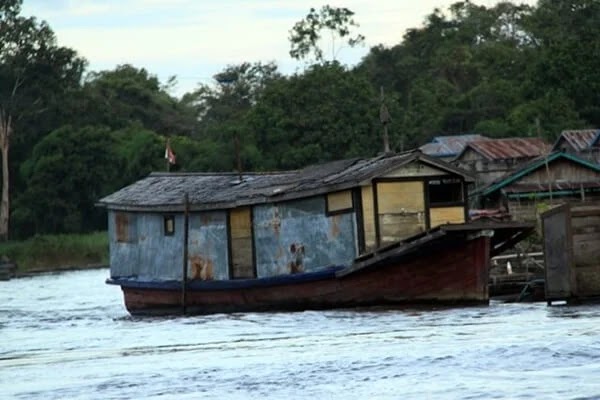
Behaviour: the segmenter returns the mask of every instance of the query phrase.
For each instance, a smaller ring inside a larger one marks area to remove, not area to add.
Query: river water
[[[600,305],[548,307],[544,304],[508,304],[492,302],[490,306],[452,309],[421,309],[349,310],[285,313],[251,313],[169,318],[131,318],[123,307],[120,288],[103,284],[109,270],[100,269],[45,275],[0,282],[0,399],[418,399],[600,399]]]

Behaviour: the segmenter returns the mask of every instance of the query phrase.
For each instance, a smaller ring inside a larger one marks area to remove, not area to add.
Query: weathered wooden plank
[[[365,248],[368,250],[372,250],[376,245],[376,237],[374,207],[373,190],[371,185],[361,187],[361,191],[362,209],[364,232]]]
[[[548,301],[555,300],[560,300],[568,298],[576,291],[577,280],[572,276],[572,236],[570,230],[570,215],[568,207],[563,206],[552,210],[552,212],[544,215],[543,222],[543,229],[545,256],[545,282],[546,298]]]
[[[379,214],[406,212],[423,212],[425,207],[424,204],[424,186],[422,181],[408,181],[406,182],[378,182],[377,186],[378,210]]]
[[[327,194],[327,210],[330,212],[334,212],[342,210],[347,210],[353,208],[352,193],[349,189],[345,191],[338,192],[332,193]]]
[[[231,254],[232,274],[234,279],[247,278],[251,278],[255,277],[253,262],[252,232],[251,209],[246,207],[231,210],[229,215],[231,242]]]
[[[430,208],[430,224],[431,228],[444,224],[451,223],[461,223],[465,222],[464,219],[465,212],[464,211],[464,207],[437,207],[433,208]]]

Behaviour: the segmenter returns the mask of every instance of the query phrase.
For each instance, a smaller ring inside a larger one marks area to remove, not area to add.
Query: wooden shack
[[[600,129],[585,129],[581,130],[568,130],[562,131],[560,135],[552,147],[552,151],[557,151],[566,152],[575,155],[580,158],[584,159],[593,163],[600,164]]]
[[[99,204],[108,209],[111,276],[169,280],[181,279],[183,275],[180,266],[184,262],[182,244],[189,243],[187,266],[190,279],[217,280],[260,278],[298,272],[315,272],[333,265],[348,265],[359,255],[443,224],[465,222],[467,214],[466,187],[473,179],[468,173],[437,159],[413,151],[400,154],[385,154],[377,157],[344,160],[311,166],[298,171],[266,173],[244,173],[241,177],[236,173],[155,173],[100,200]],[[188,208],[184,206],[184,196],[189,196]],[[184,234],[189,234],[189,240],[184,240]]]
[[[545,259],[545,295],[547,303],[551,305],[553,301],[562,301],[575,302],[596,299],[600,299],[600,203],[588,204],[565,204],[547,211],[542,215]]]
[[[463,150],[458,156],[453,163],[460,168],[471,172],[476,175],[476,189],[483,187],[517,169],[523,164],[533,159],[546,154],[549,147],[544,141],[538,138],[504,138],[500,139],[478,141],[474,141],[467,143]]]
[[[476,192],[472,196],[478,196],[481,207],[487,209],[504,208],[514,220],[527,221],[536,221],[539,213],[551,206],[568,202],[585,202],[600,200],[600,165],[594,164],[569,153],[555,152],[546,157],[540,157],[533,160]]]

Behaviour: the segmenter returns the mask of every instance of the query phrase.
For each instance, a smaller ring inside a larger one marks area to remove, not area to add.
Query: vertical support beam
[[[431,228],[431,210],[429,198],[429,180],[425,178],[422,181],[423,188],[424,204],[425,230],[428,232]]]
[[[377,180],[373,180],[371,184],[373,193],[373,209],[374,217],[375,239],[375,249],[379,248],[381,244],[381,237],[379,219],[378,195],[377,186]]]
[[[233,249],[232,245],[231,212],[232,209],[228,209],[226,212],[226,229],[227,251],[228,277],[228,279],[232,279],[234,277],[233,264]],[[241,177],[240,180],[241,182]]]
[[[182,312],[185,316],[186,312],[187,302],[187,269],[188,255],[189,221],[189,198],[187,192],[184,197],[184,229],[183,233],[184,237],[183,248],[182,278],[181,295],[181,300]]]
[[[357,233],[358,250],[358,254],[364,253],[366,249],[365,236],[364,230],[365,228],[364,224],[363,207],[362,201],[361,188],[360,187],[353,189],[352,193],[353,201],[353,207],[355,212],[355,216]]]
[[[251,242],[252,258],[253,270],[253,274],[254,278],[258,278],[258,269],[256,253],[255,231],[254,224],[254,206],[250,206],[250,220]]]

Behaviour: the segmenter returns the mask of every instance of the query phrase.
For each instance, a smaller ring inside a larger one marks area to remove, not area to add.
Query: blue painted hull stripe
[[[210,281],[196,280],[190,280],[187,284],[187,289],[193,291],[228,290],[266,287],[316,281],[335,278],[336,272],[346,268],[345,266],[334,266],[321,271],[313,272],[283,275],[263,278],[251,279],[227,280],[214,280]],[[181,281],[174,280],[164,281],[142,281],[132,277],[114,277],[106,280],[106,283],[111,284],[118,285],[124,288],[152,289],[158,290],[181,291]]]

